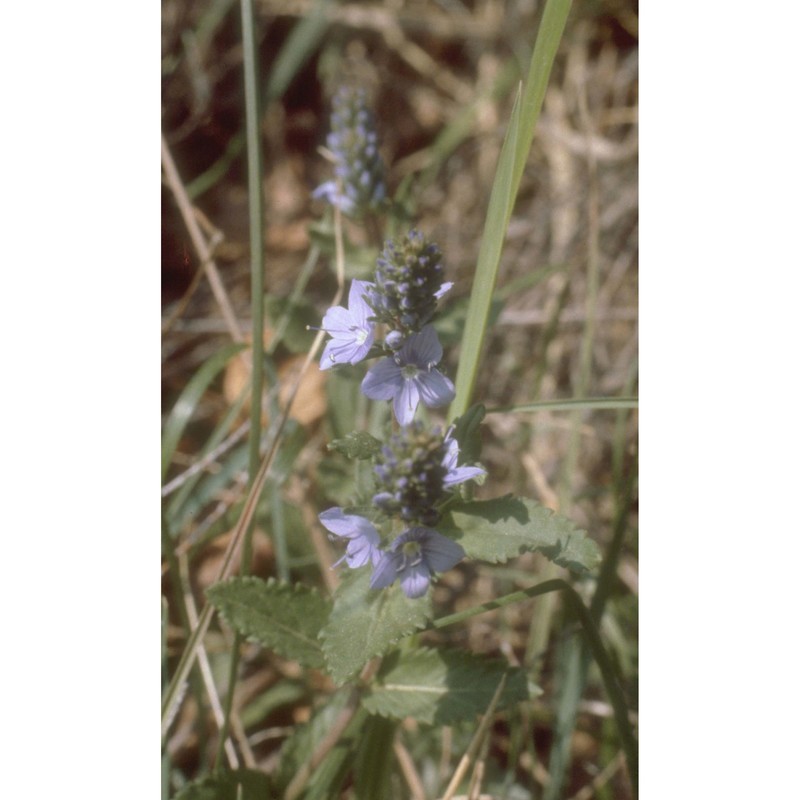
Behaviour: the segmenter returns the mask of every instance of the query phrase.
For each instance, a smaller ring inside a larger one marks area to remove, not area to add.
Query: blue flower
[[[337,180],[325,182],[314,191],[313,196],[326,199],[348,216],[359,217],[368,212],[379,211],[386,197],[385,169],[378,150],[378,141],[374,116],[367,104],[367,92],[363,89],[343,85],[335,94],[332,101],[331,131],[327,137],[326,144],[334,159],[334,168]]]
[[[319,514],[319,520],[324,527],[336,536],[348,540],[345,555],[332,566],[336,566],[345,560],[350,568],[358,568],[370,563],[376,565],[381,557],[380,544],[380,537],[377,531],[370,521],[362,517],[355,515],[344,514],[341,508],[336,507],[327,510]]]
[[[399,578],[403,592],[410,598],[419,598],[426,594],[433,572],[442,572],[451,568],[465,556],[463,548],[455,542],[443,536],[434,530],[426,527],[414,527],[399,535],[381,556],[374,569],[370,584],[371,589],[381,589],[389,586]]]
[[[427,324],[419,333],[409,337],[397,353],[378,362],[366,375],[361,385],[362,392],[372,400],[393,400],[395,416],[401,425],[407,425],[412,421],[420,399],[427,407],[439,407],[452,401],[456,395],[453,383],[434,367],[442,359],[442,349],[433,327]]]
[[[456,439],[452,438],[453,428],[452,426],[446,436],[444,442],[447,447],[446,453],[442,463],[446,471],[444,478],[444,488],[448,490],[457,485],[471,479],[486,475],[486,471],[480,467],[470,466],[457,467],[457,463],[459,454],[459,445]]]
[[[340,189],[337,181],[325,181],[312,192],[313,199],[321,199],[325,200],[334,206],[338,206],[342,213],[348,216],[355,215],[357,208],[355,202],[348,197]]]
[[[331,307],[323,317],[322,327],[332,338],[327,343],[320,362],[320,369],[328,369],[337,364],[347,363],[354,364],[362,360],[368,353],[373,343],[375,325],[369,319],[373,312],[364,300],[365,293],[374,285],[366,281],[353,280],[349,294],[349,309],[339,306]]]

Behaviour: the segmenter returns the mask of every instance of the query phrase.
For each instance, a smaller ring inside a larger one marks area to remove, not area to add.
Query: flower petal
[[[380,557],[379,544],[379,539],[376,532],[374,539],[367,535],[361,536],[351,540],[348,544],[346,551],[346,558],[348,566],[353,569],[362,567],[371,562],[375,565]]]
[[[417,379],[403,379],[401,389],[394,397],[394,407],[395,415],[399,423],[404,426],[410,424],[414,417],[415,412],[419,404],[420,394],[417,384]]]
[[[368,291],[375,287],[373,283],[354,279],[351,284],[348,301],[349,311],[355,324],[364,329],[370,329],[374,328],[374,323],[368,322],[368,317],[372,316],[374,312],[366,302],[364,298]]]
[[[368,351],[371,344],[359,344],[354,341],[346,341],[342,339],[332,339],[327,343],[320,361],[320,369],[328,369],[336,365],[351,363],[357,363],[365,356]]]
[[[431,572],[423,562],[414,566],[410,566],[400,574],[400,578],[401,588],[408,598],[415,599],[424,596],[427,591],[430,582]]]
[[[391,400],[401,391],[404,381],[401,374],[401,370],[391,358],[384,358],[376,364],[366,373],[361,385],[361,391],[369,398],[375,400]]]
[[[486,471],[482,468],[471,466],[464,466],[460,467],[455,467],[450,469],[445,476],[443,483],[445,490],[471,479],[486,475]]]
[[[370,521],[357,515],[344,514],[343,510],[339,507],[334,507],[319,514],[319,520],[324,527],[336,536],[351,539],[364,536],[372,538],[378,543],[379,537],[377,531]]]
[[[425,325],[420,332],[409,337],[401,351],[401,358],[405,359],[405,363],[412,363],[424,369],[439,363],[442,357],[443,351],[435,330],[432,325]]]
[[[451,289],[454,284],[453,282],[444,282],[438,291],[434,293],[434,297],[438,300],[447,292]]]
[[[352,332],[353,321],[350,312],[342,306],[333,306],[325,314],[322,321],[322,329],[332,337],[349,339],[353,338],[353,330]]]
[[[443,572],[451,568],[465,557],[465,552],[459,544],[431,529],[421,529],[429,532],[426,538],[422,543],[422,548],[424,560],[432,571]]]
[[[455,398],[455,389],[453,383],[439,371],[434,368],[427,372],[420,372],[415,379],[424,404],[429,407],[436,407],[448,404]]]
[[[397,569],[401,559],[400,555],[390,552],[383,552],[374,569],[370,582],[370,589],[380,589],[385,588],[391,585],[397,577]]]

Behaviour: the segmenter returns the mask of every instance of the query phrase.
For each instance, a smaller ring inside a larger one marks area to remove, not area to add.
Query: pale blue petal
[[[372,539],[378,544],[379,536],[375,528],[370,521],[357,515],[344,514],[343,510],[339,507],[334,507],[319,514],[319,520],[324,527],[336,536],[350,539],[365,536]]]
[[[366,535],[353,539],[349,542],[346,552],[346,558],[348,566],[353,569],[362,567],[371,562],[375,564],[380,555],[379,547],[379,539],[376,533],[374,538]]]
[[[434,297],[438,300],[447,292],[452,288],[454,282],[444,282],[438,292],[434,293]]]
[[[353,321],[351,316],[347,309],[341,306],[334,306],[327,311],[322,320],[322,329],[333,337],[340,338],[353,338],[353,330],[352,332]]]
[[[354,342],[337,339],[332,339],[327,343],[320,362],[320,369],[327,369],[333,366],[349,363],[357,363],[364,355],[358,356],[363,349],[363,345],[359,345]]]
[[[374,313],[366,302],[364,298],[368,291],[375,287],[373,283],[354,279],[351,284],[348,301],[349,311],[353,319],[354,323],[364,330],[372,330],[375,324],[367,321]]]
[[[327,181],[316,188],[312,193],[312,197],[316,199],[324,198],[333,204],[338,194],[336,181]]]
[[[370,582],[370,588],[375,589],[382,589],[391,585],[397,577],[397,571],[401,558],[398,554],[386,552],[383,552],[375,567]]]
[[[471,479],[486,475],[486,471],[482,468],[471,466],[463,466],[449,469],[444,478],[444,488],[446,489]]]
[[[432,571],[443,572],[451,568],[465,557],[465,553],[462,547],[455,542],[430,529],[422,529],[428,531],[428,536],[421,544],[424,560]]]
[[[445,438],[445,443],[447,446],[447,451],[441,465],[449,472],[457,467],[457,461],[459,453],[459,447],[458,442],[455,438],[450,438],[452,430],[452,425]]]
[[[409,337],[401,351],[402,356],[406,362],[415,364],[421,368],[426,368],[438,364],[442,357],[443,351],[435,330],[432,325],[425,325],[420,332]]]
[[[394,397],[394,409],[396,418],[401,425],[408,425],[413,421],[414,415],[419,403],[420,395],[417,385],[416,379],[411,379],[403,380],[401,377],[402,383],[400,390]]]
[[[431,573],[427,566],[423,563],[410,567],[400,573],[400,579],[401,587],[406,596],[411,599],[415,599],[424,596],[428,589]]]
[[[450,403],[455,397],[455,389],[453,383],[436,369],[432,369],[427,372],[421,372],[416,376],[415,381],[419,389],[419,392],[425,405],[429,407],[437,407]]]
[[[320,360],[320,369],[324,370],[332,368],[337,363],[334,359],[334,350],[333,341],[329,341],[326,345]]]
[[[401,374],[401,368],[390,358],[385,358],[380,361],[369,370],[362,381],[361,390],[368,398],[375,400],[391,400],[402,390],[404,381]]]

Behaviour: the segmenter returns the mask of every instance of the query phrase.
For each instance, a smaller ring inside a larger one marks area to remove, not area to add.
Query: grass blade
[[[456,380],[456,398],[450,409],[449,416],[450,421],[464,413],[471,403],[480,355],[485,337],[489,312],[508,224],[517,194],[552,67],[571,4],[571,0],[548,0],[537,37],[526,83],[517,94],[508,129],[501,153],[489,203],[462,343],[462,348]]]

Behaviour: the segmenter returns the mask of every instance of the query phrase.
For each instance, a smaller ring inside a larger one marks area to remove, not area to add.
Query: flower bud
[[[435,524],[439,517],[438,511],[433,507],[445,497],[446,460],[448,448],[440,430],[427,431],[420,422],[416,422],[402,428],[378,454],[375,467],[376,485],[379,491],[373,498],[373,503],[387,513],[400,516],[404,521],[430,525]]]
[[[370,300],[378,320],[387,324],[395,335],[395,340],[389,346],[396,349],[397,342],[420,330],[432,318],[443,284],[443,269],[441,252],[435,243],[427,242],[422,233],[412,229],[408,234],[396,240],[388,240],[377,262],[374,288]]]

